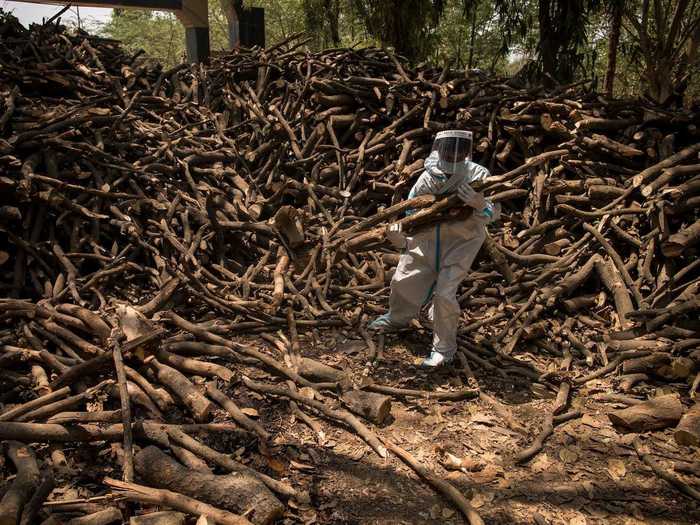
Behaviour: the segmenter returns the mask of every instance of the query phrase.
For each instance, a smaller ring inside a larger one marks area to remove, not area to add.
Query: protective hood
[[[473,136],[471,131],[461,130],[445,130],[437,133],[431,148],[431,154],[437,153],[440,170],[448,174],[454,174],[465,161],[471,160]]]
[[[476,181],[483,181],[490,175],[487,169],[469,160],[465,160],[457,164],[451,163],[447,166],[441,161],[437,152],[433,151],[424,161],[424,169],[432,178],[441,183],[446,183],[449,179],[451,187],[446,187],[441,190],[441,193],[452,191],[462,182],[472,183]],[[446,170],[445,168],[453,170],[452,172]]]

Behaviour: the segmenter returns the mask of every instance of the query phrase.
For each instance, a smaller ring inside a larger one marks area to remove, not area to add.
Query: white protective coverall
[[[418,315],[421,307],[429,301],[432,295],[433,340],[431,357],[423,362],[423,366],[436,366],[452,359],[458,349],[456,340],[460,309],[456,296],[458,288],[470,270],[472,264],[485,238],[485,225],[495,219],[500,207],[494,205],[487,200],[485,210],[476,210],[468,219],[441,223],[435,226],[406,237],[405,249],[401,256],[391,284],[390,309],[388,313],[376,319],[368,328],[378,330],[388,330],[402,328]],[[443,194],[452,192],[464,182],[469,184],[486,179],[490,175],[487,169],[469,160],[460,164],[452,175],[440,170],[440,162],[434,152],[425,160],[423,172],[409,194],[408,199],[425,194]]]

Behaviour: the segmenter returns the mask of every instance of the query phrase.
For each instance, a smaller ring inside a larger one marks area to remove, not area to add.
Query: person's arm
[[[425,172],[423,172],[411,189],[408,195],[407,199],[409,200],[419,196],[427,194],[434,193],[434,190],[429,183],[429,175]],[[416,210],[412,209],[406,210],[406,215],[408,216],[414,213]]]
[[[475,209],[475,216],[489,223],[499,219],[500,217],[500,205],[484,197],[482,193],[477,192],[471,187],[471,183],[484,181],[491,175],[488,169],[471,161],[467,163],[468,169],[464,180],[458,188],[457,193],[461,200],[466,204]]]

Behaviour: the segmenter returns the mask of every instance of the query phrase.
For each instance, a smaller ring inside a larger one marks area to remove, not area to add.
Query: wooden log
[[[186,514],[174,511],[162,511],[158,512],[151,512],[147,514],[143,514],[138,516],[133,516],[130,518],[129,525],[185,525],[186,521]]]
[[[106,387],[113,385],[113,380],[106,380],[90,388],[79,394],[55,401],[52,403],[38,407],[20,416],[16,416],[14,420],[21,421],[29,421],[39,419],[47,418],[53,415],[77,406],[97,393]]]
[[[375,434],[353,415],[347,411],[343,410],[338,410],[331,408],[323,402],[316,399],[309,399],[296,392],[294,392],[286,388],[273,385],[254,382],[244,377],[243,381],[246,386],[252,390],[259,392],[282,396],[295,401],[300,404],[306,405],[318,411],[324,415],[332,419],[343,422],[353,429],[356,433],[370,445],[380,457],[387,457],[386,449],[381,443]]]
[[[628,360],[623,363],[622,368],[624,374],[654,374],[658,368],[671,362],[671,358],[670,354],[660,352],[656,352],[648,356]]]
[[[700,403],[695,403],[682,417],[674,432],[674,440],[680,445],[697,447],[700,443]]]
[[[81,320],[84,324],[90,328],[95,335],[104,343],[111,333],[111,329],[109,326],[99,315],[92,311],[77,305],[64,303],[56,306],[56,310],[73,316]]]
[[[633,177],[631,188],[635,189],[641,186],[649,180],[656,177],[664,170],[682,162],[683,161],[697,154],[700,150],[700,143],[696,143],[653,165]]]
[[[169,448],[173,454],[183,465],[192,470],[211,474],[212,470],[205,461],[190,451],[171,443]]]
[[[121,511],[115,507],[109,507],[102,510],[98,511],[91,514],[69,520],[66,525],[108,525],[114,523],[121,523],[123,518]]]
[[[197,455],[230,472],[243,472],[258,478],[269,488],[273,491],[287,498],[293,498],[297,501],[302,502],[306,502],[310,501],[308,496],[305,492],[296,490],[288,483],[276,480],[264,474],[254,470],[231,458],[230,455],[220,453],[198,441],[190,436],[180,428],[169,426],[167,429],[167,436],[171,441]]]
[[[283,515],[284,507],[259,479],[253,476],[240,472],[222,476],[189,470],[162,452],[156,446],[149,446],[142,449],[135,457],[135,467],[139,477],[150,486],[167,489],[207,503],[215,507],[230,511],[237,514],[245,514],[252,523],[259,525],[267,525]]]
[[[11,421],[25,414],[43,406],[50,404],[57,400],[65,398],[70,392],[70,387],[64,387],[17,406],[11,408],[0,413],[0,421]]]
[[[391,398],[387,396],[371,392],[367,392],[360,390],[351,390],[341,394],[341,399],[350,411],[367,419],[380,426],[389,417],[391,410]]]
[[[122,421],[122,414],[121,410],[107,410],[109,411],[85,412],[79,412],[75,411],[71,412],[61,412],[54,415],[47,419],[47,423],[52,424],[60,424],[93,423],[112,423]]]
[[[438,400],[447,401],[457,401],[478,398],[480,393],[478,389],[471,388],[467,388],[455,391],[438,392],[427,390],[410,389],[393,387],[374,383],[371,383],[363,387],[363,388],[369,391],[403,398],[417,398]]]
[[[218,525],[251,525],[250,521],[243,517],[217,508],[187,496],[169,491],[120,481],[105,477],[104,483],[118,494],[129,500],[155,505],[170,507],[183,512],[197,516],[205,516],[213,518]]]
[[[233,371],[221,365],[180,356],[169,352],[161,348],[156,353],[159,362],[172,367],[182,372],[205,377],[218,377],[228,383],[234,378],[235,374]]]
[[[0,525],[15,525],[20,522],[23,508],[28,504],[32,495],[39,485],[40,479],[40,473],[33,450],[25,444],[15,441],[9,441],[6,445],[6,451],[7,455],[15,467],[17,474],[14,480],[0,501]]]
[[[624,392],[629,392],[637,383],[647,381],[649,380],[649,376],[643,373],[634,373],[636,374],[631,374],[620,376],[620,389]]]
[[[214,406],[182,373],[175,369],[159,362],[154,357],[148,357],[145,362],[154,369],[159,381],[168,388],[173,395],[182,402],[192,415],[196,422],[207,422]]]
[[[78,425],[66,425],[39,423],[6,422],[0,425],[0,440],[20,440],[31,443],[61,443],[72,442],[121,441],[123,434],[123,424],[115,424],[104,426],[90,424]],[[151,441],[165,447],[169,446],[168,433],[177,431],[202,432],[225,432],[242,439],[240,427],[234,425],[221,423],[172,425],[149,421],[141,421],[132,423],[132,430],[137,438]]]
[[[700,241],[700,220],[697,220],[695,223],[672,235],[666,240],[662,242],[661,247],[662,253],[667,257],[677,257],[683,255],[687,249],[699,243]]]
[[[633,432],[642,432],[660,429],[677,424],[683,413],[683,407],[680,401],[676,395],[670,394],[655,398],[631,407],[609,413],[608,417],[614,426]]]
[[[133,437],[131,429],[131,406],[127,383],[126,375],[120,343],[114,336],[110,337],[114,337],[113,342],[112,354],[118,383],[123,429],[123,451],[124,455],[123,468],[123,480],[127,482],[132,482],[134,477],[133,454]]]
[[[162,411],[167,411],[174,405],[174,401],[167,391],[160,387],[156,388],[143,376],[133,369],[128,366],[125,366],[125,371],[128,379],[140,388],[157,406]]]
[[[51,388],[56,389],[72,383],[81,378],[96,374],[113,364],[113,359],[110,353],[103,352],[102,354],[71,367],[66,370],[50,384]]]
[[[630,327],[632,323],[627,318],[627,314],[633,310],[632,304],[628,290],[621,277],[612,264],[602,259],[595,260],[595,267],[603,283],[613,295],[614,300],[619,322],[623,329]]]
[[[41,479],[36,490],[23,509],[19,525],[33,525],[39,517],[39,514],[45,501],[54,489],[55,483],[53,470],[49,467],[42,472]]]

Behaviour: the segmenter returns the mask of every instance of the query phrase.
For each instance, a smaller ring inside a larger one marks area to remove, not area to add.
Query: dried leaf
[[[622,460],[610,458],[608,461],[608,467],[607,471],[610,476],[614,481],[618,481],[623,478],[626,474],[626,466]]]
[[[119,324],[128,342],[151,333],[154,329],[152,323],[139,311],[135,308],[129,305],[120,305],[115,309]]]
[[[316,468],[314,466],[294,461],[295,460],[290,460],[290,465],[293,469],[308,471],[313,470]]]
[[[241,407],[241,412],[246,415],[250,417],[259,417],[259,414],[257,410],[253,408],[246,407],[242,408]]]
[[[486,464],[482,462],[468,457],[460,458],[450,453],[446,453],[443,462],[444,467],[449,470],[460,470],[464,472],[473,472],[482,470]]]
[[[483,470],[469,473],[471,479],[476,483],[483,484],[491,482],[499,476],[503,471],[502,467],[494,464],[488,464]]]
[[[299,389],[299,394],[304,397],[308,399],[314,399],[314,390],[310,387],[303,387]]]
[[[275,458],[267,457],[266,459],[268,466],[278,474],[286,474],[287,470],[284,464]]]
[[[490,416],[486,414],[481,413],[477,413],[472,416],[471,421],[475,423],[481,423],[486,425],[491,426],[495,425],[498,421],[497,417]]]
[[[562,461],[566,463],[572,463],[578,459],[578,454],[572,450],[567,448],[562,448],[559,452],[559,456]]]
[[[589,426],[593,428],[600,428],[605,425],[602,421],[589,414],[584,414],[581,418],[580,422],[584,425]]]
[[[471,503],[475,508],[481,508],[484,504],[489,503],[494,499],[494,492],[476,492],[472,498]]]
[[[551,461],[546,453],[542,453],[535,458],[530,464],[531,469],[536,472],[542,472],[548,470],[551,464]]]

